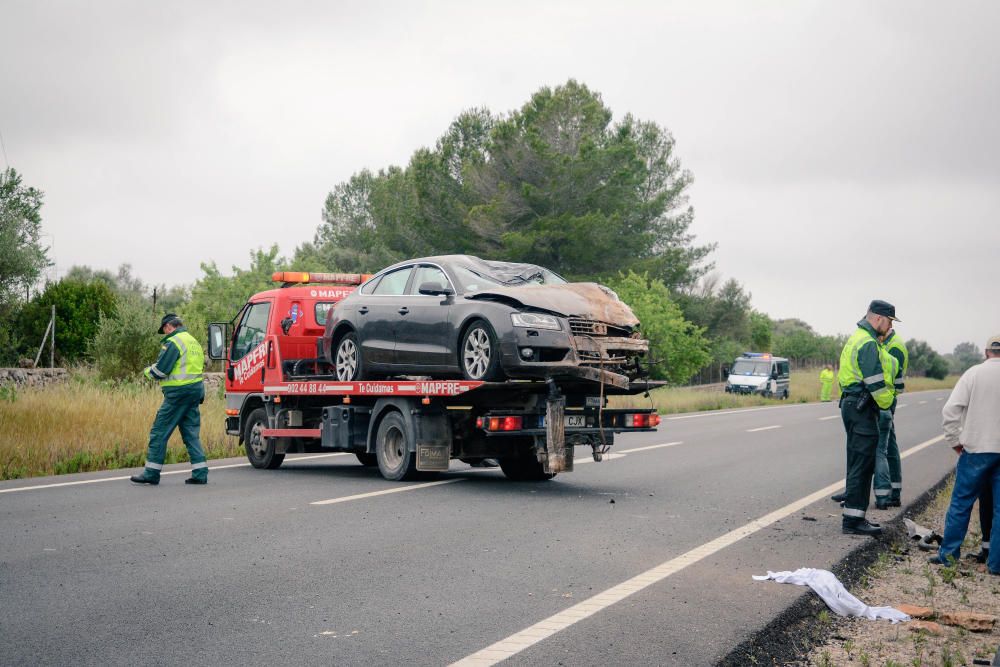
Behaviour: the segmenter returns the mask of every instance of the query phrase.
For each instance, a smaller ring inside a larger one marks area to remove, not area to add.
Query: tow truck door
[[[245,393],[261,392],[263,388],[263,379],[262,375],[267,359],[267,339],[273,307],[273,299],[264,298],[253,301],[247,305],[242,314],[233,336],[229,357],[229,367],[227,374],[234,392]]]

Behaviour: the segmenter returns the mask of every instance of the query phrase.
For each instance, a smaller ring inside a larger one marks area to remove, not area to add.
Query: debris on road
[[[894,623],[911,620],[907,614],[893,607],[870,607],[850,593],[833,573],[826,570],[811,568],[800,568],[793,571],[769,572],[765,576],[752,576],[756,581],[773,580],[777,582],[808,586],[821,597],[830,609],[841,616],[856,616],[871,620],[887,619]]]

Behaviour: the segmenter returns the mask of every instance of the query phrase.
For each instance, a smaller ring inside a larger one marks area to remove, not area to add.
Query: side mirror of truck
[[[454,294],[454,289],[443,287],[440,283],[434,282],[425,282],[420,285],[418,290],[420,294],[427,295],[436,295],[449,296]]]
[[[223,323],[212,323],[208,325],[208,358],[215,360],[222,360],[226,358],[225,340],[226,342],[225,330],[227,325]]]

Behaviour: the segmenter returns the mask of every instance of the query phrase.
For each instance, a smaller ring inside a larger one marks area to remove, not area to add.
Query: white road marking
[[[747,429],[747,432],[755,432],[778,429],[783,427],[780,425],[772,425],[770,426],[760,427],[751,429]]]
[[[97,479],[84,480],[20,487],[5,489],[0,489],[0,494],[22,491],[52,488],[117,481],[128,480],[130,476],[116,476]],[[292,462],[312,459],[350,455],[344,452],[337,452],[324,454],[287,458],[286,461]],[[249,461],[244,463],[215,466],[209,466],[208,471],[250,466]],[[161,476],[191,473],[189,468],[180,470],[162,471]]]
[[[621,450],[617,450],[619,454],[624,454],[655,449],[669,447],[683,444],[683,441],[674,441],[676,442],[671,442],[653,445]]]
[[[566,628],[597,613],[639,591],[643,590],[802,509],[843,488],[846,481],[842,479],[830,485],[687,552],[652,568],[622,583],[612,587],[466,657],[452,663],[451,667],[491,666],[511,657]],[[900,453],[902,459],[943,440],[944,435],[940,435]]]
[[[921,401],[920,400],[918,404],[921,405],[925,404],[928,402],[925,400]]]
[[[440,485],[464,481],[466,478],[451,478],[449,479],[395,487],[378,491],[345,496],[324,500],[311,502],[310,505],[327,505],[334,504],[367,498],[427,488]]]
[[[680,420],[713,416],[736,414],[742,414],[759,411],[799,407],[812,404],[788,404],[790,405],[766,406],[762,407],[741,409],[722,411],[707,411],[691,414],[660,418],[663,421]]]
[[[817,420],[822,421],[836,419],[840,417],[840,415],[832,415],[830,416],[821,417]]]
[[[908,406],[908,404],[897,404],[897,410]]]
[[[944,397],[940,397],[936,398],[936,401],[941,401],[945,400]]]

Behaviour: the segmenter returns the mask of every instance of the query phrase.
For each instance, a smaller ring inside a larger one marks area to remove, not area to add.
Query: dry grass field
[[[154,384],[103,384],[87,371],[75,371],[70,382],[41,389],[13,390],[7,386],[0,396],[0,479],[6,479],[138,466],[144,461],[149,429],[163,396]],[[224,404],[218,392],[209,392],[202,407],[201,440],[210,459],[242,454],[236,439],[224,434]],[[167,463],[187,460],[187,453],[176,432],[168,445]]]

